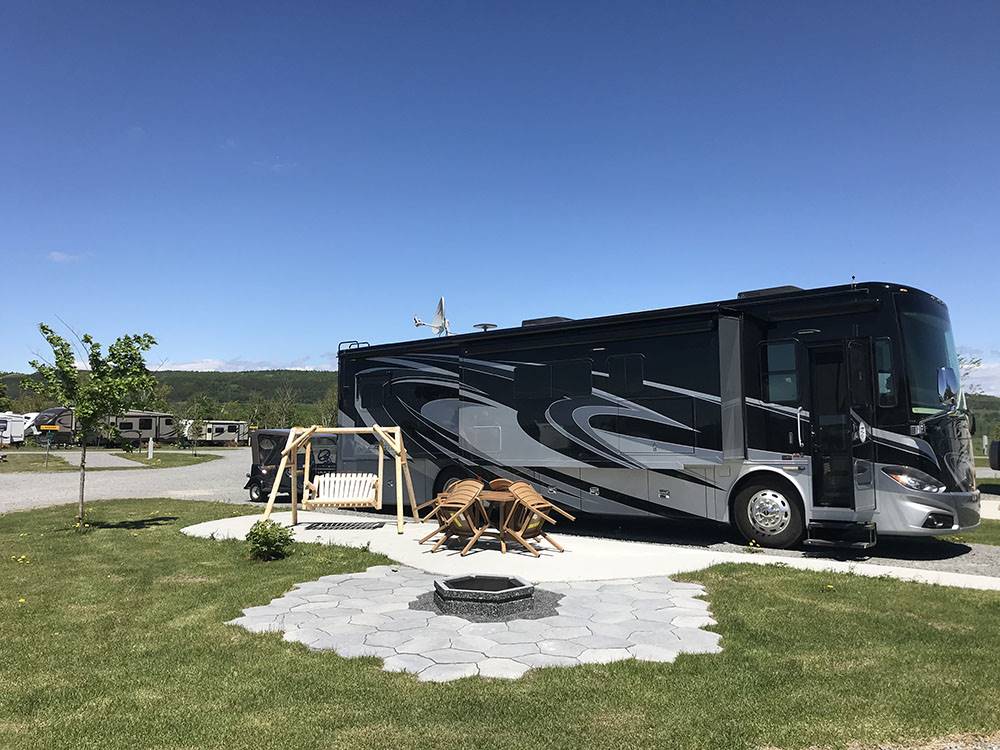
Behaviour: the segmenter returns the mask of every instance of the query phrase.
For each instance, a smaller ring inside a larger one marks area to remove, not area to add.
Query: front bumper
[[[879,486],[877,492],[877,512],[875,518],[879,535],[933,536],[967,530],[977,527],[980,522],[980,491],[935,493],[907,491],[892,482],[893,487]]]

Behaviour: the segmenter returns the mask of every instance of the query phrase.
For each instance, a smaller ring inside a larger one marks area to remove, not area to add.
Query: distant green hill
[[[981,449],[981,435],[987,435],[995,439],[1000,439],[1000,397],[987,395],[971,395],[966,397],[969,409],[975,414],[977,423],[977,437],[973,439],[977,451]]]
[[[296,392],[297,401],[304,403],[314,403],[319,401],[331,386],[335,387],[337,383],[337,373],[328,371],[266,370],[260,371],[225,372],[160,371],[155,373],[157,380],[170,387],[169,402],[183,402],[196,395],[205,395],[219,402],[247,402],[255,393],[265,398],[273,398],[281,389],[290,388]]]
[[[265,370],[261,371],[226,372],[161,371],[155,373],[157,380],[171,388],[167,399],[171,403],[179,403],[187,401],[195,396],[205,396],[219,403],[249,401],[255,394],[267,399],[273,398],[282,390],[288,388],[293,389],[297,403],[309,404],[319,402],[330,387],[337,385],[337,373],[328,371]],[[2,373],[0,379],[7,384],[10,397],[16,400],[21,396],[20,380],[25,376],[20,373]]]

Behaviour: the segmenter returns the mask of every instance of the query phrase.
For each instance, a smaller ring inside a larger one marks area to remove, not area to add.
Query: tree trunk
[[[84,521],[84,498],[87,444],[86,435],[84,435],[81,447],[80,476],[79,488],[78,511],[78,519],[82,529]]]

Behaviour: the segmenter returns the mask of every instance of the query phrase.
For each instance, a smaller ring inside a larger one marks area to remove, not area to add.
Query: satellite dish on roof
[[[486,332],[489,330],[498,327],[495,323],[484,322],[480,323],[474,324],[473,328],[479,328],[482,332]]]
[[[425,322],[416,316],[413,319],[415,327],[429,327],[436,335],[442,336],[451,334],[449,322],[445,315],[445,302],[443,297],[440,297],[434,317],[430,323]]]

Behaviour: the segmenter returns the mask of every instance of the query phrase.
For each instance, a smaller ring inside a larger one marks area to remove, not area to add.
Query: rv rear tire
[[[733,520],[741,534],[749,541],[764,547],[784,549],[794,545],[802,538],[804,531],[804,516],[801,499],[791,485],[778,479],[763,478],[752,482],[741,489],[733,502]]]
[[[455,481],[470,478],[470,473],[456,466],[449,466],[442,470],[436,477],[433,487],[433,493],[432,497],[437,497],[450,484]]]

